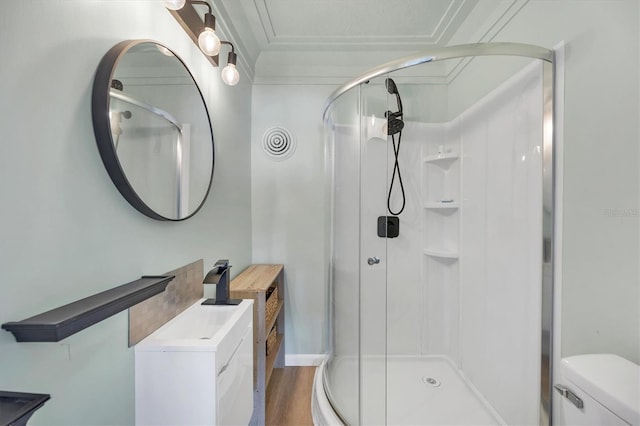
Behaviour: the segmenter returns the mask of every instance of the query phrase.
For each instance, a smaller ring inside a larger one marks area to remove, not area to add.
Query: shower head
[[[387,90],[389,94],[392,94],[396,96],[397,105],[398,107],[398,111],[400,114],[400,118],[401,118],[403,110],[402,106],[402,102],[400,96],[397,85],[396,84],[393,79],[389,78],[385,78],[385,85]]]
[[[385,84],[386,88],[389,94],[395,95],[398,108],[397,112],[386,111],[385,116],[387,119],[387,135],[394,135],[402,131],[403,127],[404,127],[402,102],[400,96],[397,85],[395,83],[391,78],[385,78]]]
[[[387,90],[389,94],[399,94],[398,89],[395,83],[391,78],[387,78],[386,80],[385,78],[385,83]]]
[[[132,116],[132,112],[128,110],[126,110],[121,112],[122,117],[126,119],[130,119]]]

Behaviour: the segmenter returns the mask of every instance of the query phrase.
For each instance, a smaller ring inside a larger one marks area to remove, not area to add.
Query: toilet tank
[[[617,355],[611,354],[587,354],[563,358],[560,367],[560,380],[554,387],[559,391],[554,394],[554,424],[561,425],[592,425],[596,426],[640,425],[640,366]]]

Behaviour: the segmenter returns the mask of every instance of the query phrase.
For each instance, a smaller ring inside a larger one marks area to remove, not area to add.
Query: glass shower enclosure
[[[455,46],[394,61],[371,70],[335,92],[326,103],[325,119],[331,212],[330,355],[323,369],[324,391],[334,411],[344,424],[445,425],[548,424],[550,405],[551,304],[553,228],[553,90],[553,54],[550,50],[528,45],[497,43]]]

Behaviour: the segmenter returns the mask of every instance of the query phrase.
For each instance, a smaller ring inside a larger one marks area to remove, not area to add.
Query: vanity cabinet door
[[[236,352],[232,357],[224,369],[218,374],[217,383],[218,403],[217,412],[217,424],[222,425],[248,425],[251,419],[253,403],[253,346],[252,342],[253,334],[253,326],[250,324]]]

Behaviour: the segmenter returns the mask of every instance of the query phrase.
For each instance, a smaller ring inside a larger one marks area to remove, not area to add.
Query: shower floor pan
[[[386,397],[386,425],[505,425],[502,419],[475,388],[446,357],[434,356],[389,356],[386,365],[386,376],[384,357],[364,357],[361,365],[362,373],[361,397],[362,401],[361,421],[363,425],[380,424],[383,417]],[[354,369],[354,360],[336,360],[338,369]],[[337,378],[354,376],[348,374],[335,374]],[[385,397],[385,375],[387,379]]]

